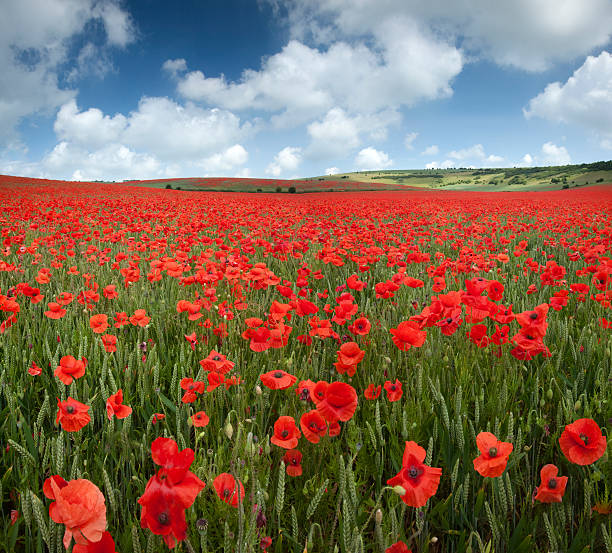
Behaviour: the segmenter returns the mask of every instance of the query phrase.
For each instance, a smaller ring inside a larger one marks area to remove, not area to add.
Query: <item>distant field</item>
[[[187,178],[134,181],[126,181],[122,184],[190,191],[225,191],[240,192],[291,193],[326,192],[368,191],[387,190],[403,190],[407,187],[402,183],[387,182],[383,183],[345,178],[331,179],[321,177],[309,179],[295,180],[244,178]]]
[[[396,184],[418,188],[464,190],[493,191],[544,190],[558,190],[590,185],[612,183],[612,161],[588,164],[544,167],[478,169],[416,170],[397,170],[358,172],[338,174],[325,177],[317,177],[335,181],[342,178],[346,178],[352,181],[373,182],[384,184]]]

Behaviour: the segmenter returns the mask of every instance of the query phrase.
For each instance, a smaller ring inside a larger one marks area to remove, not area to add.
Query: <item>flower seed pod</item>
[[[225,434],[227,437],[227,438],[231,440],[234,431],[233,427],[229,421],[228,419],[223,429]]]
[[[375,517],[375,521],[377,526],[380,526],[382,522],[383,514],[382,515],[382,511],[380,508],[376,510]]]

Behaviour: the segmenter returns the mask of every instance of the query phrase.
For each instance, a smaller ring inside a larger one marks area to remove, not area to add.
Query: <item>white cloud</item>
[[[301,148],[297,147],[288,147],[283,148],[274,158],[274,161],[267,166],[266,173],[271,175],[277,177],[286,172],[295,171],[300,164],[302,160]]]
[[[521,161],[525,166],[532,166],[534,161],[533,157],[528,153],[524,155]]]
[[[421,155],[431,156],[436,155],[439,153],[439,148],[436,144],[428,146],[422,153],[421,151]]]
[[[413,104],[421,100],[448,97],[453,93],[449,83],[461,70],[463,62],[460,51],[437,39],[408,19],[389,18],[384,24],[385,31],[374,35],[374,44],[370,47],[364,42],[346,42],[339,40],[323,50],[311,47],[293,39],[278,53],[264,60],[259,70],[248,69],[244,71],[239,81],[229,83],[225,77],[206,77],[202,71],[191,71],[179,82],[178,90],[184,97],[233,110],[254,109],[277,113],[275,120],[277,125],[296,125],[320,116],[336,106],[350,113],[371,113]]]
[[[77,145],[62,141],[41,161],[41,168],[44,174],[60,175],[71,180],[113,180],[153,178],[163,176],[177,176],[165,173],[159,161],[149,154],[136,153],[125,145],[115,143],[106,145],[96,151],[88,151]]]
[[[249,135],[252,127],[248,124],[241,125],[240,119],[230,112],[217,109],[204,109],[191,104],[181,105],[166,98],[142,98],[137,109],[127,114],[107,115],[95,107],[80,111],[74,99],[60,107],[54,126],[59,142],[52,151],[37,164],[6,163],[5,166],[22,168],[20,173],[59,178],[114,179],[201,175],[203,171],[217,176],[234,174],[248,159],[248,151],[237,141]]]
[[[460,150],[454,150],[449,153],[449,157],[459,160],[470,159],[484,159],[485,157],[484,149],[482,144],[477,144],[468,148]]]
[[[581,67],[577,69],[565,83],[555,82],[546,86],[545,90],[531,100],[524,113],[527,118],[535,116],[555,122],[569,124],[584,128],[596,134],[600,138],[603,145],[612,138],[612,55],[604,50],[598,57],[589,56]]]
[[[393,162],[385,152],[377,150],[371,147],[368,147],[361,150],[357,155],[355,159],[355,164],[358,170],[376,170],[385,168],[390,166]]]
[[[433,161],[427,164],[426,165],[426,169],[447,169],[456,167],[456,162],[452,160],[448,159],[440,163],[436,161]]]
[[[340,173],[340,169],[334,166],[335,167],[330,167],[325,169],[325,175],[332,175]]]
[[[35,114],[52,115],[55,109],[76,96],[76,90],[62,87],[59,83],[60,71],[65,72],[66,79],[71,82],[84,74],[103,75],[113,67],[103,49],[110,47],[121,47],[133,40],[135,31],[128,13],[112,0],[21,0],[2,3],[2,16],[0,20],[0,144],[13,142],[16,138],[16,128],[23,118]],[[106,41],[102,44],[85,44],[75,59],[71,57],[70,46],[76,37],[82,36],[87,23],[98,20],[102,23],[106,32]]]
[[[178,59],[169,59],[164,62],[161,68],[172,76],[176,78],[179,73],[183,73],[187,71],[187,64],[185,59],[180,58]]]
[[[120,113],[112,117],[103,114],[101,110],[94,107],[80,113],[75,100],[71,100],[61,107],[56,117],[54,128],[56,134],[60,140],[67,141],[87,147],[98,148],[105,144],[119,140],[127,125],[127,118]]]
[[[546,142],[542,147],[541,152],[542,156],[538,159],[538,163],[545,165],[554,165],[552,166],[566,165],[571,163],[571,158],[566,148],[562,146],[557,146],[551,142]]]
[[[398,112],[389,110],[382,111],[376,114],[358,115],[351,116],[341,108],[336,107],[329,110],[321,120],[314,121],[307,126],[307,132],[311,140],[306,152],[307,157],[316,159],[346,157],[362,143],[362,136],[366,136],[371,140],[380,141],[386,139],[387,129],[388,127],[399,123],[400,116]]]
[[[205,171],[216,174],[233,170],[240,166],[245,164],[248,160],[248,153],[244,147],[239,144],[235,144],[222,152],[216,153],[203,160],[200,165],[202,166]]]
[[[410,150],[414,149],[414,142],[418,136],[418,132],[412,132],[405,135],[404,144],[406,148],[406,149]]]
[[[120,47],[124,47],[135,40],[135,29],[129,13],[120,8],[119,3],[112,0],[97,3],[93,11],[94,16],[101,18],[103,22],[109,44]]]
[[[591,51],[596,47],[605,45],[610,39],[612,31],[612,3],[608,0],[505,0],[501,2],[486,0],[432,0],[425,2],[418,0],[379,0],[375,1],[335,0],[290,0],[284,3],[288,5],[288,18],[292,35],[297,38],[306,38],[328,44],[339,35],[356,37],[386,33],[389,20],[412,19],[421,27],[430,29],[458,43],[474,56],[492,60],[501,65],[508,65],[532,71],[540,71],[559,61],[570,61]]]
[[[503,157],[498,155],[492,154],[487,155],[482,144],[479,143],[467,148],[456,150],[449,152],[448,157],[462,163],[451,162],[445,161],[443,165],[445,164],[448,166],[442,168],[454,167],[458,165],[466,168],[487,166],[499,164],[507,160]],[[472,165],[467,165],[465,161],[472,162]],[[452,163],[452,165],[448,165],[448,163]]]

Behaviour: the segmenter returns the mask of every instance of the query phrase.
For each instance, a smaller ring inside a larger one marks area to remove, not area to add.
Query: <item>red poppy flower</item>
[[[500,441],[491,432],[480,432],[476,438],[477,446],[482,454],[473,461],[475,470],[484,477],[498,477],[504,472],[510,455],[513,449],[513,444]]]
[[[115,547],[115,543],[111,535],[108,531],[103,532],[101,540],[94,542],[89,541],[85,544],[76,544],[73,546],[72,553],[117,553]]]
[[[302,458],[302,454],[299,450],[291,449],[286,452],[283,458],[283,463],[284,461],[286,467],[286,471],[288,475],[294,477],[302,475],[302,468],[301,464]]]
[[[70,432],[77,432],[90,422],[91,418],[88,412],[90,407],[70,397],[65,401],[61,401],[57,397],[58,409],[55,424],[61,424],[63,430]]]
[[[197,398],[196,394],[200,394],[204,393],[207,385],[203,382],[199,381],[195,381],[191,378],[183,378],[180,382],[181,388],[186,391],[183,396],[181,401],[184,403],[190,403],[194,402]]]
[[[402,461],[402,468],[398,474],[386,482],[391,486],[400,486],[405,490],[405,494],[401,496],[402,501],[408,505],[414,507],[421,507],[425,505],[430,497],[434,495],[438,488],[442,472],[442,469],[433,467],[423,464],[426,456],[426,450],[412,441],[407,441],[406,443]]]
[[[553,464],[546,464],[541,470],[541,482],[534,499],[544,503],[561,502],[567,485],[568,477],[565,476],[561,477],[557,476],[558,472],[558,468]]]
[[[391,381],[385,381],[384,388],[387,394],[388,401],[393,402],[397,401],[403,396],[402,386],[401,382],[397,379],[393,384]]]
[[[109,397],[106,403],[107,415],[110,421],[114,415],[119,419],[127,418],[132,412],[131,406],[123,405],[123,393],[121,388],[114,394]]]
[[[70,385],[74,379],[82,377],[85,373],[85,369],[88,361],[84,358],[77,360],[69,354],[68,356],[63,356],[60,360],[60,364],[57,368],[54,373],[65,385]]]
[[[56,524],[65,524],[66,528],[63,540],[64,547],[68,549],[73,536],[77,544],[85,544],[89,541],[94,542],[100,541],[106,528],[106,509],[104,496],[97,486],[88,480],[84,479],[66,481],[61,477],[56,475],[46,479],[43,485],[43,492],[47,498],[54,500],[49,507],[49,516]]]
[[[48,302],[48,310],[43,313],[50,319],[59,319],[65,316],[67,311],[58,303],[54,302]]]
[[[607,446],[606,437],[602,435],[601,429],[594,420],[587,418],[577,420],[573,423],[566,426],[559,439],[561,449],[568,460],[574,464],[583,465],[588,465],[593,463],[603,456]]]
[[[226,356],[221,354],[214,350],[212,350],[207,357],[199,362],[202,367],[205,371],[213,372],[217,372],[223,374],[227,374],[235,366],[234,362],[227,360]]]
[[[116,342],[117,344],[117,337],[113,335],[105,334],[101,336],[101,340],[105,350],[108,353],[112,353],[117,351]]]
[[[220,499],[230,505],[237,508],[239,500],[242,502],[245,496],[245,492],[244,487],[241,481],[234,478],[234,476],[229,473],[221,473],[214,479],[213,484],[219,498]],[[236,481],[238,484],[239,494],[236,490]]]
[[[288,373],[283,370],[278,369],[262,374],[259,378],[267,388],[274,390],[281,390],[289,388],[297,381],[297,377]]]
[[[394,344],[402,351],[406,351],[413,347],[421,347],[425,341],[426,337],[426,331],[421,330],[418,324],[414,321],[403,321],[397,327],[390,330]]]
[[[116,328],[120,328],[122,326],[129,324],[129,319],[128,321],[127,313],[123,312],[117,312],[114,317],[114,321],[115,321],[114,325]]]
[[[130,323],[135,326],[139,326],[142,327],[147,326],[150,321],[150,317],[146,316],[146,309],[139,309],[135,311],[133,316],[129,318]]]
[[[327,388],[329,387],[329,383],[324,381],[319,381],[311,387],[310,392],[310,397],[315,404],[317,405],[324,400]]]
[[[154,426],[158,421],[165,419],[165,414],[161,413],[155,413],[152,417],[151,421]]]
[[[303,401],[307,401],[311,400],[310,394],[310,390],[315,386],[314,382],[308,379],[309,380],[303,380],[299,382],[297,387],[295,391],[296,395]]]
[[[31,365],[28,369],[28,373],[32,376],[37,376],[41,374],[42,370],[33,360]]]
[[[408,549],[407,545],[403,542],[402,541],[398,541],[389,547],[385,549],[385,553],[412,553],[412,550]]]
[[[368,334],[371,328],[371,323],[367,318],[362,316],[356,319],[348,328],[349,331],[354,334],[360,336],[364,336]]]
[[[209,418],[207,414],[203,411],[198,411],[200,412],[196,412],[191,418],[191,421],[194,427],[203,427],[207,426],[209,422]]]
[[[381,390],[382,389],[381,385],[376,386],[372,383],[371,382],[364,392],[364,396],[369,400],[373,400],[378,398],[380,396]]]
[[[345,373],[350,377],[354,376],[357,364],[362,360],[365,355],[365,351],[361,350],[358,344],[354,342],[348,342],[343,344],[337,352],[337,362],[333,364],[341,375]]]
[[[148,482],[143,495],[136,501],[142,506],[141,519],[141,527],[150,529],[153,534],[161,535],[169,548],[174,548],[178,542],[186,538],[187,525],[185,517],[185,506],[172,487],[165,485],[155,474]]]
[[[305,438],[312,443],[318,443],[321,437],[327,433],[327,423],[320,413],[315,409],[303,414],[300,419],[300,427]]]
[[[335,422],[340,421],[345,422],[351,419],[355,411],[358,404],[357,393],[353,387],[343,382],[333,382],[326,387],[324,399],[317,404],[317,409],[328,422]]]
[[[97,315],[93,315],[90,319],[90,326],[94,333],[101,334],[105,332],[109,326],[108,321],[107,315],[103,314],[99,314]]]
[[[116,291],[116,285],[108,285],[104,287],[103,291],[103,295],[108,299],[114,299],[118,297],[118,293]]]
[[[296,447],[301,434],[295,423],[294,418],[289,416],[280,416],[274,424],[274,434],[270,441],[277,446],[287,449],[292,449]]]

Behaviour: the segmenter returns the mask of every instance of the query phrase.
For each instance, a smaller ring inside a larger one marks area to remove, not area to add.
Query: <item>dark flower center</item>
[[[221,357],[217,355],[215,355],[212,359],[215,361],[220,361],[221,359]]]
[[[279,379],[283,377],[283,373],[280,371],[276,371],[273,375],[274,378],[278,378]]]
[[[415,479],[419,476],[420,473],[417,467],[413,466],[410,466],[408,473],[409,477]]]
[[[582,441],[583,441],[585,445],[588,445],[589,441],[589,437],[586,435],[582,433],[579,436]]]
[[[555,478],[551,478],[548,483],[548,487],[551,489],[555,489],[557,486],[557,481]]]
[[[538,314],[534,312],[529,315],[530,319],[534,320],[538,318]]]
[[[307,401],[310,397],[310,392],[309,390],[305,388],[301,393],[300,395],[300,399],[304,401]]]
[[[282,438],[286,438],[289,434],[290,433],[286,430],[284,430],[281,432],[281,436]]]
[[[66,410],[69,414],[73,414],[75,411],[75,410],[74,406],[70,405],[69,404],[66,408]]]
[[[227,498],[227,496],[228,498],[231,492],[230,490],[226,488],[226,489],[223,490],[223,496]]]
[[[169,524],[170,522],[169,516],[168,516],[167,512],[161,512],[160,514],[159,512],[157,519],[160,525],[165,526]]]
[[[293,465],[298,465],[299,463],[297,458],[293,458],[292,457],[291,462]]]
[[[496,447],[491,447],[488,452],[489,456],[492,457],[496,457],[498,452]]]
[[[394,385],[390,386],[390,390],[393,391],[397,390],[396,389],[396,387],[397,386]]]

